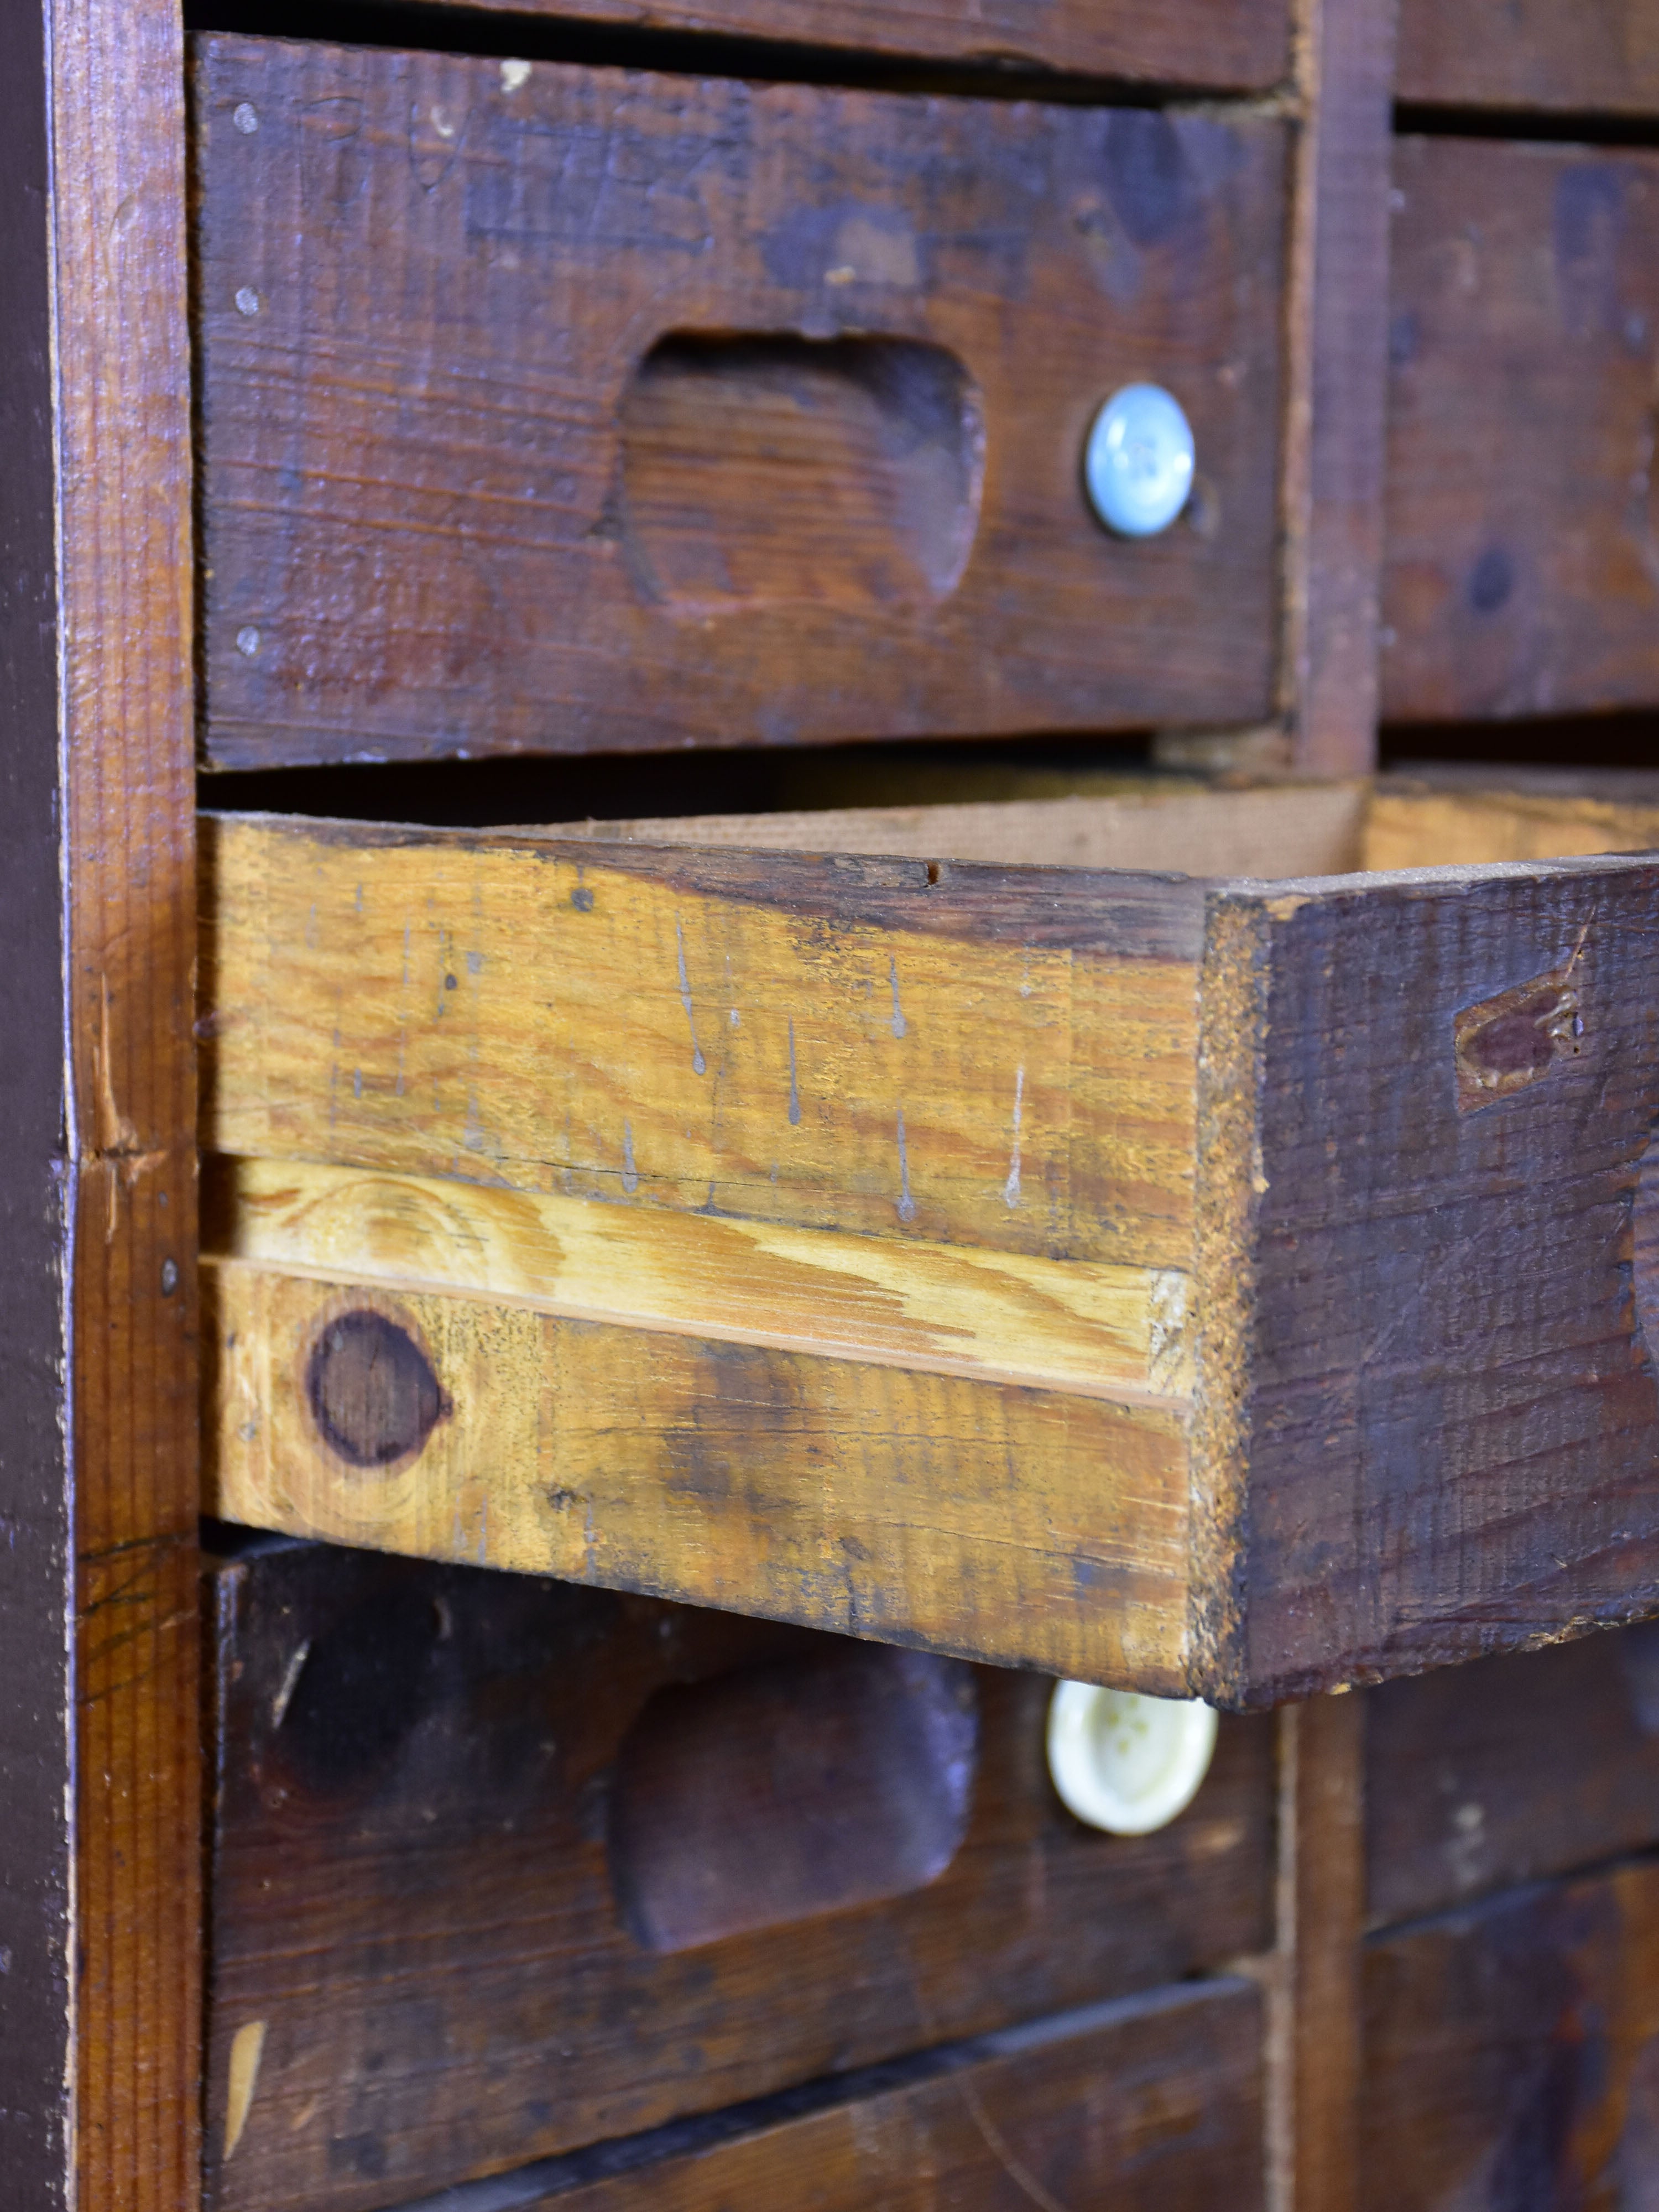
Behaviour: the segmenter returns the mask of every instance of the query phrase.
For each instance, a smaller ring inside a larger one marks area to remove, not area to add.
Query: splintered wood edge
[[[1189,1279],[1178,1270],[1033,1259],[981,1248],[920,1244],[328,1165],[256,1159],[210,1162],[206,1256],[302,1278],[486,1299],[563,1316],[1123,1401],[1178,1407],[1191,1378],[1186,1338]]]

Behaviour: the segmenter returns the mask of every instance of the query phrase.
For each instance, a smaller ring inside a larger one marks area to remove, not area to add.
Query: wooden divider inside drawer
[[[1657,866],[1630,857],[1230,883],[1028,863],[1046,828],[1068,854],[1134,839],[1142,857],[1237,852],[1228,796],[1012,809],[1010,865],[735,849],[518,833],[431,832],[245,817],[206,823],[208,1283],[216,1349],[209,1428],[219,1511],[260,1526],[622,1586],[1152,1691],[1247,1702],[1551,1637],[1651,1604],[1659,1533],[1659,1400],[1638,1306],[1655,1307],[1632,1211],[1659,1098]],[[1346,791],[1255,794],[1257,852],[1324,850],[1340,869],[1419,814],[1425,854],[1444,858],[1460,805]],[[1538,834],[1525,806],[1459,802],[1488,839]],[[926,810],[845,834],[928,849]],[[1618,827],[1568,820],[1563,838],[1619,840]]]
[[[1659,483],[1654,475],[1656,360],[1659,356],[1659,155],[1650,151],[1408,137],[1395,142],[1396,215],[1392,252],[1392,344],[1381,665],[1383,714],[1402,720],[1520,715],[1659,703]],[[1562,11],[1562,27],[1579,44],[1577,11]]]
[[[1285,126],[1268,118],[914,98],[213,36],[196,45],[207,755],[222,765],[1249,720],[1272,708]],[[1093,518],[1082,488],[1083,444],[1096,411],[1120,386],[1150,379],[1171,388],[1194,424],[1199,475],[1185,517],[1156,539],[1114,538]]]
[[[217,2212],[364,2212],[472,2176],[1184,1976],[1267,1947],[1273,1857],[1273,1742],[1265,1719],[1224,1721],[1211,1773],[1189,1811],[1154,1836],[1116,1838],[1082,1826],[1059,1803],[1044,1765],[1047,1681],[728,1615],[483,1571],[269,1541],[212,1571],[217,1691],[208,2100],[210,2199]]]
[[[763,2207],[780,2212],[1028,2212],[1029,2206],[1084,2212],[1257,2212],[1265,2201],[1261,1998],[1254,1986],[1231,1978],[1185,1987],[999,2034],[905,2068],[831,2084],[792,2111],[787,2102],[731,2117],[731,2125],[557,2162],[537,2191],[514,2200],[530,2212],[710,2212],[713,2207]]]

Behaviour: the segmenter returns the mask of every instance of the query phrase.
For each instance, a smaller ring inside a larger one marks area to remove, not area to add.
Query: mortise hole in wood
[[[827,1659],[760,1667],[658,1692],[647,1704],[620,1750],[611,1806],[608,1857],[620,1915],[639,1943],[667,1953],[915,1891],[942,1874],[960,1845],[969,1817],[979,1741],[973,1671],[961,1662],[896,1648],[853,1646]]]
[[[428,1358],[409,1330],[370,1307],[341,1315],[325,1322],[313,1346],[306,1370],[305,1395],[313,1419],[326,1444],[351,1466],[364,1469],[383,1469],[417,1453],[451,1407]]]
[[[965,369],[949,352],[924,343],[867,337],[815,342],[792,336],[672,334],[641,362],[622,402],[622,535],[642,588],[680,615],[705,614],[785,604],[853,610],[918,608],[945,599],[960,580],[975,535],[982,480],[984,434],[978,395]]]

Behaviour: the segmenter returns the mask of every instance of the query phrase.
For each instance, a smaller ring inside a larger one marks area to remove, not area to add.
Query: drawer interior
[[[259,1527],[626,1588],[1148,1690],[1237,1702],[1502,1644],[1641,1607],[1658,1423],[1630,1210],[1656,1106],[1644,915],[1659,807],[1640,781],[1610,788],[1139,785],[1084,799],[472,832],[232,816],[204,822],[204,1255],[210,1323],[209,1453],[219,1512]],[[1511,1236],[1553,1256],[1522,1310],[1460,1256]],[[1589,1465],[1626,1467],[1631,1493],[1588,1484]]]

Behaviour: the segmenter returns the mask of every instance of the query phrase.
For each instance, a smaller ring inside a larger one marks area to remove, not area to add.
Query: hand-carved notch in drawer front
[[[1023,864],[1042,851],[1210,860],[1347,869],[1378,848],[1439,859],[1449,829],[1483,840],[1543,835],[1529,811],[1344,787],[817,817],[839,853],[718,849],[763,823],[635,825],[652,840],[391,830],[246,817],[207,823],[205,1139],[217,1510],[259,1526],[659,1593],[1166,1694],[1242,1701],[1518,1644],[1652,1607],[1659,1522],[1659,1396],[1632,1291],[1634,1191],[1659,1104],[1657,866],[1626,858],[1240,883]],[[379,1463],[331,1440],[306,1382],[343,1313],[417,1346],[433,1380],[398,1400],[424,1439]],[[1573,1014],[1536,1079],[1468,1092],[1471,1052],[1514,1061],[1516,1039],[1468,1024],[1570,975]],[[854,856],[858,843],[985,847],[991,817],[1012,865]],[[1560,837],[1638,842],[1652,823],[1615,807],[1598,828],[1564,811]]]
[[[197,45],[208,754],[222,764],[1251,720],[1272,703],[1284,131],[1275,120],[855,94],[215,37]],[[1197,472],[1185,514],[1155,539],[1115,538],[1089,508],[1081,465],[1091,422],[1114,391],[1146,380],[1168,387],[1193,426]]]

